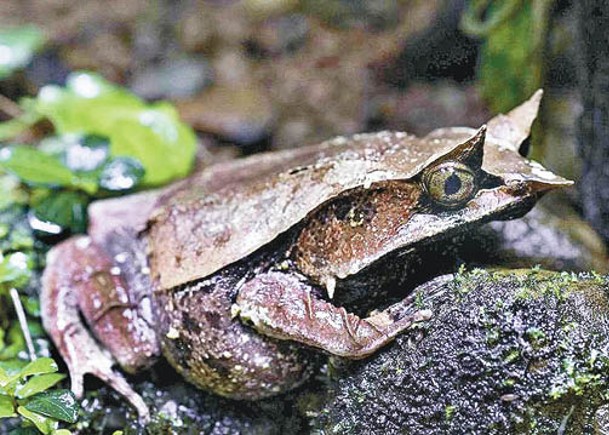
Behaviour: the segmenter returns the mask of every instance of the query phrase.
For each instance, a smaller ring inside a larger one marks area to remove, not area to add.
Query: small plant
[[[70,433],[66,430],[58,430],[59,422],[73,423],[77,420],[79,405],[71,391],[64,389],[50,389],[66,377],[58,372],[57,364],[50,358],[40,358],[23,365],[18,359],[8,363],[0,363],[0,418],[14,417],[20,415],[44,434],[60,435]]]
[[[180,121],[174,107],[164,102],[148,104],[126,90],[107,81],[97,74],[78,72],[70,75],[64,87],[54,85],[43,87],[35,98],[23,98],[19,105],[22,115],[0,124],[0,141],[14,140],[42,119],[48,119],[53,125],[55,134],[42,139],[36,146],[14,143],[0,148],[0,171],[17,177],[29,198],[25,201],[32,211],[30,222],[35,229],[51,234],[82,233],[86,228],[86,208],[91,200],[127,193],[140,188],[157,186],[187,175],[192,168],[195,156],[196,136],[190,127]]]
[[[91,200],[124,194],[138,189],[162,185],[172,180],[186,176],[194,166],[196,137],[192,129],[180,121],[176,109],[167,102],[146,103],[127,90],[111,83],[94,73],[76,72],[68,77],[65,86],[43,86],[36,96],[22,99],[16,104],[0,96],[11,110],[3,112],[13,118],[0,123],[0,419],[21,418],[21,427],[16,433],[70,434],[68,430],[58,428],[62,422],[72,424],[78,419],[79,406],[71,391],[61,388],[65,375],[58,373],[56,363],[44,353],[45,336],[39,321],[40,311],[34,276],[42,269],[41,261],[48,245],[70,234],[84,232],[86,228],[86,208]],[[32,25],[0,31],[0,47],[12,54],[0,60],[0,81],[28,64],[37,50],[45,43],[42,33]],[[36,136],[34,127],[44,120],[52,124],[53,132],[45,137]]]
[[[180,121],[176,110],[171,104],[164,102],[148,104],[126,90],[107,81],[97,74],[85,72],[75,72],[68,76],[65,87],[50,85],[43,87],[35,98],[23,98],[20,103],[22,115],[0,125],[0,141],[14,138],[40,120],[47,119],[52,123],[58,138],[80,136],[91,136],[103,138],[107,141],[108,158],[128,157],[137,160],[145,172],[142,180],[143,186],[156,186],[187,175],[192,168],[195,156],[196,136],[190,127]],[[83,168],[71,168],[68,161],[59,163],[32,148],[21,147],[16,151],[4,152],[0,157],[3,166],[27,182],[75,187],[95,194],[95,182],[69,173]],[[38,168],[42,169],[43,178],[38,178]],[[34,157],[28,167],[26,157]],[[47,154],[52,154],[52,146],[47,148]]]

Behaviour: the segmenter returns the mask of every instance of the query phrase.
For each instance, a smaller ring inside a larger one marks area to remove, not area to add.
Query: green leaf
[[[36,428],[30,425],[26,425],[28,426],[22,426],[15,429],[10,432],[9,435],[40,435],[40,431],[36,429]],[[55,434],[54,430],[51,434]]]
[[[12,417],[15,416],[14,408],[14,404],[12,398],[6,395],[4,395],[0,394],[0,418]]]
[[[96,134],[102,136],[107,136],[107,132],[111,130],[116,120],[131,116],[146,107],[143,101],[122,88],[114,85],[95,73],[78,72],[69,75],[65,88],[53,85],[43,87],[38,96],[36,107],[37,112],[49,118],[59,133],[77,133]]]
[[[23,368],[19,374],[19,377],[24,378],[28,376],[42,374],[53,373],[58,371],[58,367],[55,361],[51,358],[46,357],[44,358],[39,358],[29,363]]]
[[[36,51],[40,49],[44,43],[45,39],[40,29],[32,25],[26,25],[18,27],[8,28],[0,30],[0,66],[0,80],[6,77],[16,70],[25,67],[31,60]]]
[[[32,184],[54,185],[79,188],[91,194],[97,190],[97,184],[90,180],[80,178],[55,158],[35,148],[21,145],[14,146],[0,149],[0,167],[14,174],[24,181]]]
[[[24,361],[16,359],[11,359],[6,361],[0,360],[0,368],[11,380],[15,375],[20,373],[23,368],[26,364]],[[16,324],[14,328],[10,330],[19,331],[20,334],[20,327]]]
[[[72,435],[72,432],[66,429],[60,429],[52,432],[52,435]]]
[[[68,230],[72,233],[83,233],[86,229],[86,210],[89,200],[84,194],[78,192],[62,191],[51,195],[45,198],[33,207],[33,215],[39,222],[30,222],[33,228],[40,231],[55,234]]]
[[[44,434],[49,434],[53,431],[59,426],[57,421],[29,410],[25,406],[20,406],[16,409],[18,413],[30,421]]]
[[[21,187],[19,179],[11,174],[0,175],[0,211],[3,211],[13,205],[27,203],[27,195]]]
[[[0,354],[0,359],[5,359],[5,361],[0,361],[0,366],[2,366],[12,379],[18,379],[18,376],[14,378],[14,375],[18,374],[26,364],[24,361],[15,359],[19,353],[25,349],[25,340],[18,322],[14,322],[11,326],[8,332],[8,338],[7,342],[10,344],[4,348]]]
[[[31,377],[26,383],[16,388],[15,394],[17,398],[24,399],[44,391],[55,385],[66,377],[64,374],[58,373],[50,373]]]
[[[33,262],[32,258],[28,255],[22,252],[16,252],[3,257],[0,252],[0,288],[15,287],[19,288],[27,284],[32,274]]]
[[[1,141],[13,138],[30,128],[42,119],[43,117],[36,109],[36,99],[28,97],[24,97],[19,100],[19,106],[21,110],[21,114],[13,119],[0,123],[0,141]]]
[[[0,151],[0,167],[15,174],[24,181],[33,183],[44,184],[61,185],[66,186],[72,183],[73,173],[56,159],[32,147],[26,146],[14,146],[5,148]]]
[[[8,382],[10,378],[10,376],[1,366],[0,369],[0,387],[6,385]]]
[[[143,184],[157,185],[166,183],[174,178],[187,176],[193,165],[196,146],[196,137],[190,128],[179,122],[177,111],[171,106],[165,103],[158,103],[148,110],[142,111],[136,119],[123,119],[118,121],[114,129],[109,135],[111,140],[110,151],[112,156],[129,156],[134,157],[141,162],[145,170]]]
[[[75,423],[78,417],[79,405],[73,393],[69,390],[62,389],[44,392],[32,397],[30,401],[24,406],[29,410],[52,418],[70,423]]]
[[[544,15],[548,12],[534,11],[534,2],[520,2],[518,7],[512,13],[491,29],[481,49],[480,62],[480,85],[482,95],[494,112],[504,112],[518,105],[540,87],[542,82],[543,46],[546,36],[547,24]],[[492,2],[487,11],[487,20],[492,21],[495,14],[500,14],[505,5],[501,2]]]
[[[190,127],[180,121],[177,111],[168,103],[147,104],[129,92],[106,81],[99,75],[81,72],[70,75],[66,87],[46,86],[40,91],[36,106],[37,112],[49,118],[59,134],[73,133],[92,134],[110,138],[110,152],[113,157],[123,156],[135,158],[143,164],[145,172],[143,183],[149,185],[158,185],[179,177],[186,176],[193,166],[196,147],[196,136]]]
[[[40,318],[41,314],[40,299],[36,296],[28,297],[22,296],[22,302],[26,311],[30,316]]]
[[[100,187],[108,191],[115,192],[128,191],[138,185],[145,173],[143,166],[135,159],[128,157],[115,157],[105,164],[100,173],[99,178],[99,183]]]

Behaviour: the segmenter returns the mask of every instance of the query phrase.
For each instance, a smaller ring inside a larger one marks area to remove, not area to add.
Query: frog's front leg
[[[294,276],[276,272],[270,272],[246,283],[240,290],[236,300],[235,311],[241,319],[250,324],[260,333],[277,338],[291,340],[322,349],[334,355],[355,359],[360,359],[370,355],[389,342],[415,322],[429,319],[432,315],[429,310],[416,311],[413,307],[413,298],[409,297],[368,318],[361,318],[315,296],[311,287]]]
[[[67,240],[50,251],[44,275],[41,296],[42,315],[44,326],[68,366],[73,391],[79,398],[83,394],[83,375],[93,374],[107,383],[134,406],[143,420],[148,419],[149,411],[143,400],[131,387],[124,377],[112,368],[116,361],[129,373],[150,364],[159,353],[159,345],[142,309],[142,300],[135,300],[138,296],[131,291],[114,259],[88,237],[79,237]],[[84,317],[99,342],[92,335],[83,322],[80,314]]]

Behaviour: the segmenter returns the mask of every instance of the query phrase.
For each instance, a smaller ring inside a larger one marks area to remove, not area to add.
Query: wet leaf
[[[53,419],[37,413],[30,410],[23,406],[19,406],[17,409],[18,413],[30,421],[44,434],[49,434],[53,431],[58,427],[58,422]]]
[[[44,358],[40,358],[30,362],[19,372],[19,377],[24,378],[28,376],[42,374],[53,373],[58,371],[58,367],[55,361],[51,358],[46,357]]]
[[[0,80],[8,76],[15,70],[25,67],[31,60],[34,54],[41,48],[44,43],[45,39],[40,29],[32,25],[19,26],[21,27],[5,28],[0,31]]]
[[[16,252],[3,256],[0,252],[0,288],[16,287],[19,288],[24,286],[29,281],[32,272],[33,262],[30,256],[22,252]]]
[[[74,133],[89,134],[110,137],[110,154],[114,157],[122,156],[134,158],[141,162],[145,170],[144,183],[148,185],[158,185],[188,174],[193,164],[196,145],[196,138],[191,128],[180,121],[176,110],[166,102],[149,105],[125,90],[106,81],[99,75],[81,72],[72,74],[68,79],[66,87],[48,86],[41,90],[36,107],[38,112],[51,120],[59,134]]]
[[[46,235],[56,235],[68,231],[73,234],[76,233],[83,233],[86,229],[86,210],[89,200],[85,195],[77,192],[67,191],[55,192],[45,198],[35,205],[31,211],[30,216],[30,224],[32,228]]]
[[[50,373],[31,377],[25,384],[16,388],[15,393],[16,397],[20,399],[24,399],[44,391],[55,385],[66,377],[64,374],[58,373]]]
[[[109,154],[109,139],[97,136],[86,136],[81,138],[66,149],[64,159],[66,166],[74,171],[94,171],[98,169],[107,161]]]
[[[101,188],[110,191],[117,192],[130,190],[137,186],[144,176],[145,172],[143,167],[138,161],[128,157],[118,157],[113,159],[104,166],[100,174],[99,183]]]
[[[79,406],[74,394],[68,390],[64,389],[45,392],[39,394],[33,397],[24,407],[31,411],[52,418],[70,423],[76,422],[78,416]]]
[[[25,362],[17,359],[11,359],[6,361],[0,360],[0,369],[4,371],[5,374],[9,376],[9,380],[15,377],[14,376],[19,374],[26,364]],[[20,332],[18,326],[12,330]]]
[[[0,167],[14,174],[22,180],[28,183],[56,186],[73,187],[83,190],[90,194],[96,193],[97,187],[96,183],[92,180],[79,177],[55,158],[33,147],[23,146],[18,145],[9,147],[0,150]]]

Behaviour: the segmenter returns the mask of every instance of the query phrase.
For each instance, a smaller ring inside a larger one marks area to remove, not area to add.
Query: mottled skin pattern
[[[148,417],[147,405],[112,366],[115,361],[130,373],[149,365],[162,353],[188,381],[221,395],[238,399],[256,399],[286,391],[302,383],[311,374],[312,348],[350,358],[363,358],[376,351],[413,323],[431,316],[426,310],[414,314],[409,297],[368,317],[362,317],[383,303],[368,296],[361,317],[332,302],[335,291],[348,294],[351,288],[365,289],[369,295],[381,294],[388,282],[404,279],[415,263],[418,249],[493,219],[517,217],[527,211],[544,192],[571,183],[518,155],[518,146],[528,135],[542,95],[538,94],[508,114],[490,120],[487,129],[450,128],[438,130],[423,138],[387,132],[335,139],[319,145],[285,152],[264,154],[215,166],[161,191],[95,203],[91,207],[89,237],[70,238],[50,251],[41,296],[44,325],[69,367],[74,392],[82,394],[82,377],[89,372],[109,383],[137,408],[143,420]],[[440,200],[434,199],[428,179],[455,165],[466,167],[470,178],[439,184]],[[469,183],[475,188],[447,206],[447,197]],[[81,313],[96,339],[81,320]]]
[[[358,189],[333,200],[326,206],[316,212],[309,218],[306,226],[299,234],[294,254],[298,269],[316,283],[325,285],[328,278],[338,276],[342,269],[350,269],[352,265],[364,256],[366,251],[379,251],[396,236],[404,222],[417,207],[422,191],[416,183],[392,181],[366,189]]]

